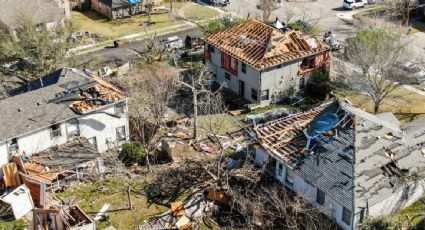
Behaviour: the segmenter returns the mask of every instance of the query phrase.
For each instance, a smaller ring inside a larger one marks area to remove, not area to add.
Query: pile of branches
[[[267,181],[262,168],[257,167],[248,159],[242,159],[237,161],[236,165],[230,166],[226,158],[222,158],[215,161],[192,160],[194,159],[186,160],[177,165],[157,174],[154,180],[147,187],[147,192],[149,199],[153,199],[157,202],[168,200],[168,202],[173,201],[189,190],[194,191],[218,191],[223,192],[231,198],[226,204],[218,204],[217,211],[205,214],[211,219],[222,227],[253,229],[268,229],[272,228],[281,229],[337,229],[336,225],[330,220],[323,216],[306,201],[285,189],[281,183],[269,182]]]

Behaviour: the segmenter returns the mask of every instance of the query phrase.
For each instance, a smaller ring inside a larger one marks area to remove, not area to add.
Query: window
[[[243,63],[242,61],[241,66],[241,72],[246,73],[246,63]]]
[[[115,114],[120,115],[124,114],[125,112],[125,103],[118,103],[120,104],[116,104],[115,107]]]
[[[88,142],[94,146],[97,152],[97,141],[96,137],[91,137],[93,138],[89,138],[88,141]]]
[[[278,166],[278,176],[281,177],[282,177],[283,173],[283,165],[279,163]]]
[[[118,127],[116,130],[117,140],[120,141],[125,141],[126,139],[126,137],[125,126],[121,126],[123,127]]]
[[[215,78],[217,78],[217,75],[214,73],[212,76]]]
[[[345,224],[350,225],[351,225],[351,218],[352,214],[351,211],[344,207],[343,206],[342,219],[342,220]]]
[[[208,51],[209,52],[214,53],[215,51],[214,46],[213,46],[209,44],[208,45],[207,49]]]
[[[261,99],[262,101],[267,100],[269,100],[269,90],[263,90],[261,93]]]
[[[238,71],[238,60],[223,52],[221,52],[221,67],[237,75]]]
[[[73,119],[69,121],[68,122],[66,126],[67,133],[67,137],[69,138],[73,137],[78,136],[80,135],[79,126],[78,120],[77,119]]]
[[[292,186],[294,181],[293,180],[293,170],[287,167],[286,170],[285,182],[289,185]]]
[[[61,131],[60,126],[59,124],[55,124],[50,127],[51,135],[52,140],[53,138],[61,136]]]
[[[18,151],[18,147],[17,138],[12,138],[14,139],[11,139],[9,146],[9,153],[12,154],[17,152]]]
[[[258,98],[258,94],[257,90],[256,90],[252,88],[251,89],[251,98],[257,101]]]
[[[226,72],[225,73],[225,78],[229,80],[230,80],[230,74]]]
[[[317,203],[321,205],[324,205],[325,201],[325,194],[322,190],[318,189],[317,188],[316,201]]]

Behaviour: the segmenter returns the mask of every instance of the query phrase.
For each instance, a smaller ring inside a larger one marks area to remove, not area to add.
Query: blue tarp
[[[128,0],[128,3],[132,4],[136,3],[140,3],[142,1],[138,0]]]

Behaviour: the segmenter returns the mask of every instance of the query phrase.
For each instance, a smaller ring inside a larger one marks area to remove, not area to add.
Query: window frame
[[[73,119],[71,119],[67,121],[66,126],[66,134],[68,139],[73,137],[77,137],[80,136],[80,126],[79,121],[75,118]],[[69,132],[69,129],[70,125],[76,125],[76,129],[75,133],[73,133]]]
[[[210,44],[208,44],[207,47],[207,51],[211,53],[215,53],[215,49],[214,46],[213,46]]]
[[[261,101],[269,100],[270,99],[270,95],[269,91],[270,93],[269,89],[265,89],[267,90],[262,90],[261,93]],[[264,96],[267,95],[266,100]],[[264,92],[267,92],[267,94],[264,94]]]
[[[251,89],[251,98],[256,101],[258,101],[258,91],[256,89],[252,88]]]
[[[127,139],[126,128],[125,126],[119,126],[121,127],[117,127],[116,130],[116,139],[118,142],[125,141]],[[124,131],[124,135],[123,136],[119,135],[119,129],[122,129]]]
[[[326,196],[325,192],[321,190],[318,188],[317,187],[316,194],[316,203],[323,206],[325,204],[326,200]]]
[[[11,138],[7,149],[9,153],[10,154],[17,153],[19,151],[19,147],[18,140],[17,138],[12,138],[12,140]],[[13,147],[13,151],[12,149]]]
[[[342,214],[341,218],[342,222],[349,226],[351,226],[352,214],[352,212],[348,209],[344,207],[343,206]],[[349,218],[350,219],[345,219],[348,218]],[[347,216],[348,214],[348,217]]]
[[[61,125],[59,124],[54,124],[50,126],[50,131],[51,139],[58,138],[56,137],[61,137],[62,135],[61,129]],[[55,127],[57,128],[54,128]]]
[[[120,115],[125,114],[126,110],[126,108],[124,107],[126,107],[124,102],[120,102],[120,103],[115,104],[114,108],[114,112],[116,115]]]
[[[98,151],[97,142],[97,137],[95,136],[92,137],[87,139],[89,143],[95,146],[96,151]],[[89,140],[94,140],[94,143],[93,143]]]
[[[285,183],[288,185],[293,186],[294,182],[294,174],[293,170],[288,167],[286,167],[285,179]]]
[[[277,173],[279,177],[282,177],[283,175],[283,164],[279,163],[278,164],[278,172]]]
[[[230,80],[231,80],[231,74],[227,73],[226,71],[224,75],[225,79]]]
[[[241,72],[246,74],[247,70],[246,72],[247,69],[247,67],[246,63],[242,62],[241,63]]]

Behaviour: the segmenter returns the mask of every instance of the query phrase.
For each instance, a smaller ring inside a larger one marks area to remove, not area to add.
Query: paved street
[[[142,49],[146,44],[146,40],[142,40],[138,41],[124,44],[118,48],[113,48],[112,43],[109,46],[102,49],[87,53],[75,56],[78,62],[79,63],[83,63],[91,59],[95,58],[97,62],[103,62],[107,63],[108,61],[113,62],[118,61],[123,62],[127,62],[133,60],[137,58],[137,56],[133,49]],[[168,34],[157,37],[157,42],[168,37],[174,36],[178,36],[183,40],[187,35],[192,36],[201,36],[201,32],[199,28],[191,28],[186,30]]]

